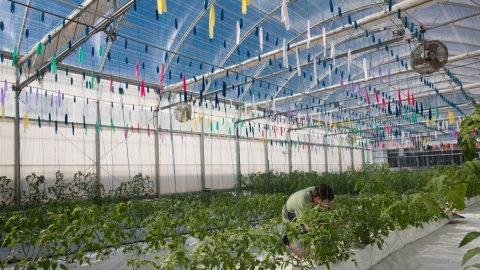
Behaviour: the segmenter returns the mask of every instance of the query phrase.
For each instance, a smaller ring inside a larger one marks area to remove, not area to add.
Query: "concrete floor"
[[[426,270],[457,270],[476,263],[480,263],[480,255],[475,256],[463,266],[461,265],[464,254],[469,250],[476,247],[480,247],[480,238],[478,238],[462,248],[458,248],[458,246],[465,235],[469,232],[476,231],[480,231],[480,201],[459,213],[465,217],[465,219],[454,219],[448,224],[425,237],[409,244],[403,248],[393,253],[370,269],[375,270],[419,269]]]

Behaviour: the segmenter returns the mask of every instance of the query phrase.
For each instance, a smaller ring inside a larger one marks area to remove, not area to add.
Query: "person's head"
[[[321,184],[321,185],[315,187],[315,188],[312,192],[312,198],[313,202],[317,205],[324,206],[331,206],[331,202],[334,198],[334,194],[333,189],[329,186],[325,184]]]

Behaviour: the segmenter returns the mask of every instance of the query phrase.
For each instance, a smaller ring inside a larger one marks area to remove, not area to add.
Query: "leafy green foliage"
[[[459,245],[459,248],[464,246],[479,237],[480,237],[480,232],[470,232],[465,236]]]
[[[474,248],[468,251],[467,252],[464,256],[462,262],[462,266],[474,256],[480,254],[480,247],[475,247],[477,248]]]
[[[465,134],[461,142],[461,146],[460,144],[463,153],[465,157],[468,161],[472,161],[475,158],[476,154],[476,140],[474,136],[469,133],[467,134]]]

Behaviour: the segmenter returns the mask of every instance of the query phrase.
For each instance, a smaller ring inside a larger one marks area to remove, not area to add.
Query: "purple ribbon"
[[[298,107],[296,103],[295,105],[295,110],[297,119],[298,117]]]
[[[58,90],[57,105],[59,107],[61,107],[61,95],[60,90]]]
[[[4,107],[5,103],[5,100],[7,92],[8,87],[8,83],[6,79],[5,79],[4,83],[4,87],[2,91],[3,91],[2,95],[1,99],[2,98],[2,104]]]
[[[382,76],[382,71],[380,66],[379,69],[379,80],[381,85],[383,83]]]
[[[53,92],[51,95],[50,107],[53,107]]]
[[[358,90],[357,88],[358,92],[358,95],[362,94],[360,93],[361,91],[361,87],[359,82],[358,81],[357,86]]]
[[[38,99],[39,95],[38,87],[36,93],[35,105],[39,104],[38,103]]]
[[[354,84],[352,80],[351,84],[352,94],[354,94],[354,90],[356,90],[354,88]]]
[[[28,112],[28,106],[29,108],[28,103],[28,92],[25,92],[25,102],[26,112]]]

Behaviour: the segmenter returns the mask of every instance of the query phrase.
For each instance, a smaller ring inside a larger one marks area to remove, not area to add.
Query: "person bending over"
[[[331,203],[334,198],[334,194],[333,189],[329,186],[325,184],[321,184],[321,185],[304,189],[296,192],[290,196],[283,208],[282,213],[282,218],[285,223],[292,222],[296,222],[297,218],[303,214],[305,206],[311,203],[322,206],[331,207]],[[297,256],[304,258],[308,256],[308,252],[301,249],[300,245],[294,241],[290,242],[286,234],[283,239],[284,244],[290,247]]]

